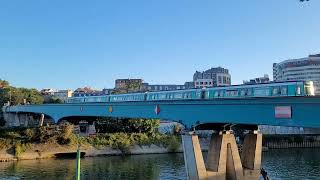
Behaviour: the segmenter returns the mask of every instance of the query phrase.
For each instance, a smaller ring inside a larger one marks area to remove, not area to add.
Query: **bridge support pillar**
[[[17,127],[20,126],[20,121],[19,116],[21,116],[17,113],[15,113],[14,118],[14,120],[12,124],[13,127]]]
[[[44,118],[44,114],[41,114],[39,121],[39,126],[42,127],[43,126]]]
[[[203,157],[199,141],[197,135],[187,134],[189,135],[182,135],[182,140],[184,152],[185,168],[186,166],[187,175],[188,179],[193,180],[195,180],[206,179],[207,175]]]
[[[258,132],[251,132],[245,136],[241,157],[241,161],[244,169],[244,174],[246,178],[246,180],[252,180],[259,179],[261,166],[262,146],[262,134]]]
[[[243,151],[240,158],[238,147],[234,135],[228,131],[217,134],[213,134],[211,138],[209,149],[205,164],[197,135],[188,134],[182,136],[182,139],[184,151],[184,156],[188,179],[191,180],[246,180],[258,180],[260,175],[261,156],[262,144],[262,135],[257,133],[255,134],[250,134],[246,135],[243,146]]]

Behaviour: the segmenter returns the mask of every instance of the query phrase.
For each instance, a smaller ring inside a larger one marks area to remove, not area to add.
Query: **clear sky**
[[[186,81],[191,81],[193,74],[196,70],[202,71],[212,67],[221,66],[229,69],[232,77],[232,84],[238,84],[244,80],[267,74],[272,78],[272,63],[281,61],[290,58],[299,58],[315,53],[320,53],[320,0],[312,0],[303,4],[296,0],[99,0],[9,0],[0,2],[0,78],[8,80],[14,86],[25,87],[67,89],[74,89],[78,87],[88,86],[98,89],[106,87],[114,87],[114,79],[119,78],[141,78],[152,84],[182,84]]]

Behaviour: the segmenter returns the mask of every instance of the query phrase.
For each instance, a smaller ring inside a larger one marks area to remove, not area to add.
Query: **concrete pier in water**
[[[206,161],[204,161],[199,141],[197,135],[191,134],[182,135],[183,146],[184,152],[184,156],[188,179],[191,180],[259,180],[260,175],[262,144],[262,134],[255,131],[246,135],[244,140],[242,154],[240,155],[234,135],[229,131],[225,131],[218,134],[212,134],[208,155]]]

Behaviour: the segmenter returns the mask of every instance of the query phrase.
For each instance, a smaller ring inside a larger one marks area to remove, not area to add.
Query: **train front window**
[[[309,82],[305,82],[305,94],[308,96],[314,96],[315,95],[315,91],[314,86],[312,81],[307,81]]]

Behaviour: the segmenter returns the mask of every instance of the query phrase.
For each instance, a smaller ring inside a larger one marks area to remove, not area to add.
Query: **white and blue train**
[[[238,85],[223,87],[214,87],[203,89],[192,89],[169,91],[148,92],[142,93],[135,93],[121,94],[101,96],[97,96],[75,97],[68,98],[67,103],[86,103],[109,102],[118,102],[141,101],[154,101],[177,100],[198,100],[205,99],[207,100],[229,98],[244,98],[267,97],[283,97],[310,96],[314,96],[314,87],[312,81],[296,81],[292,82],[277,82],[261,84],[251,85]]]

